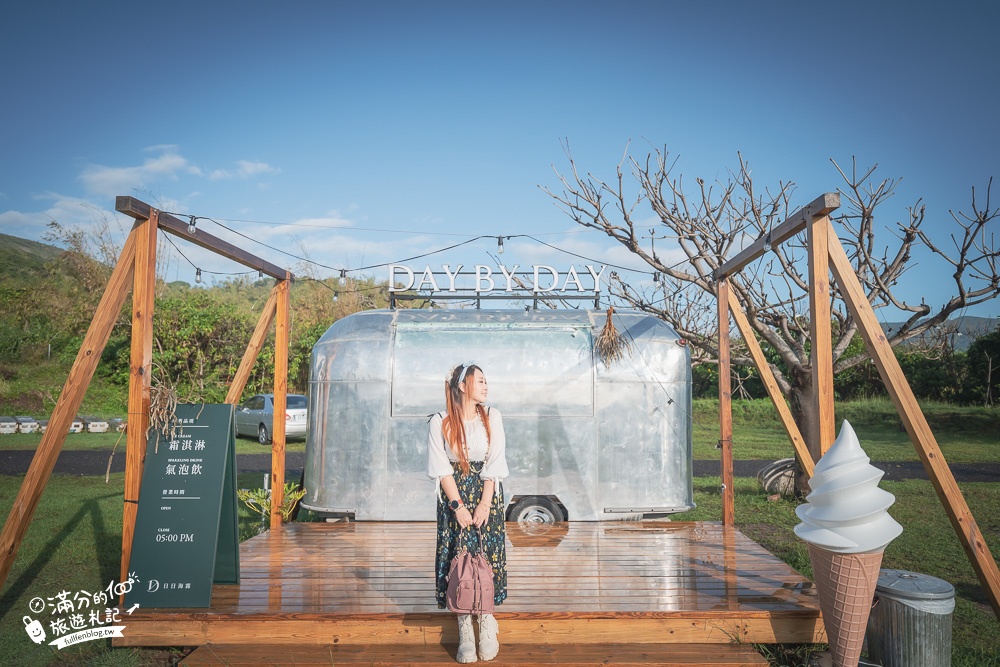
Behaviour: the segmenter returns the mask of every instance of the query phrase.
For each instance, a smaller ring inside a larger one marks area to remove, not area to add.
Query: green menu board
[[[129,569],[139,579],[126,598],[126,604],[138,603],[143,607],[209,607],[213,583],[239,583],[234,407],[227,404],[180,404],[175,408],[176,428],[172,434],[151,433],[148,441]]]

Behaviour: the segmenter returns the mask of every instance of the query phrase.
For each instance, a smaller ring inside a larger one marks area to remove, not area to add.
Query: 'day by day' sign
[[[519,265],[514,265],[510,270],[502,265],[495,269],[487,265],[474,265],[474,271],[462,271],[463,265],[458,265],[453,271],[450,265],[440,265],[440,272],[434,272],[428,264],[420,275],[409,267],[392,263],[389,267],[389,293],[410,290],[440,292],[472,291],[478,294],[500,290],[511,293],[517,290],[529,290],[534,293],[547,292],[591,292],[596,293],[601,291],[601,279],[607,267],[602,265],[598,271],[588,264],[582,274],[571,266],[568,271],[561,273],[549,265],[534,265],[530,271],[518,271]]]

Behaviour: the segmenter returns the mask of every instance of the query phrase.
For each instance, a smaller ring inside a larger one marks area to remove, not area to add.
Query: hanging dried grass
[[[627,336],[617,330],[613,323],[614,307],[609,307],[607,311],[607,320],[602,330],[595,339],[594,343],[596,353],[607,368],[614,362],[622,360],[626,352],[632,354],[632,345]]]
[[[164,439],[170,440],[174,438],[177,426],[176,409],[178,398],[176,389],[155,375],[151,378],[150,395],[150,405],[149,426],[151,430],[160,432]]]

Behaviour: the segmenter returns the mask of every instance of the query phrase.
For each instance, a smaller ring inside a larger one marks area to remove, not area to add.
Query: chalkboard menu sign
[[[176,427],[171,434],[149,433],[129,569],[139,579],[126,598],[126,604],[138,603],[143,607],[209,607],[213,583],[239,583],[234,407],[227,404],[180,404],[175,407]]]

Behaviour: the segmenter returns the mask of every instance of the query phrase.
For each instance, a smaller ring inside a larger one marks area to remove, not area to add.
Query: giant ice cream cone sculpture
[[[884,550],[886,546],[902,532],[902,527],[885,511],[894,503],[895,497],[877,486],[884,473],[870,464],[851,425],[845,419],[837,440],[816,465],[810,484],[812,491],[807,497],[807,503],[798,507],[796,512],[802,522],[795,527],[795,533],[809,544],[809,552],[819,596],[821,610],[835,667],[857,667]]]

